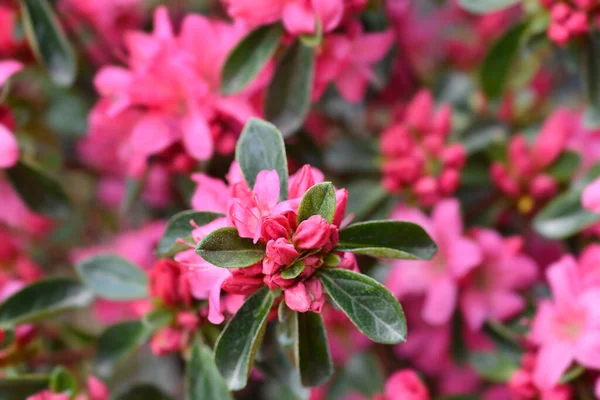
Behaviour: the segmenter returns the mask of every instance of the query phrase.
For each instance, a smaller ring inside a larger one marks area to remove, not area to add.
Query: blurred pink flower
[[[426,298],[422,313],[423,319],[432,324],[443,324],[449,321],[456,307],[458,300],[458,287],[459,281],[467,276],[469,272],[482,261],[482,253],[476,242],[464,235],[459,202],[454,199],[440,201],[434,208],[430,219],[419,210],[406,208],[402,206],[395,210],[393,215],[394,219],[417,223],[423,227],[437,244],[439,249],[433,259],[428,261],[395,261],[385,284],[397,296],[401,298],[407,294],[425,294]]]
[[[588,210],[596,213],[600,213],[600,179],[598,179],[586,186],[586,187],[582,195],[581,201],[584,208]]]
[[[26,400],[70,400],[70,396],[68,394],[58,393],[54,393],[49,390],[45,390],[37,394],[29,396]]]
[[[396,372],[387,379],[385,386],[385,395],[378,397],[382,400],[429,400],[430,397],[427,389],[415,371],[409,369],[405,369]]]

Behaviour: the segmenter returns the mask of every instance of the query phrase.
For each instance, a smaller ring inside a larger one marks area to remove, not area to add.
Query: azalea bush
[[[593,0],[0,0],[0,400],[169,400],[286,399],[299,400],[559,400],[600,398],[600,5]]]

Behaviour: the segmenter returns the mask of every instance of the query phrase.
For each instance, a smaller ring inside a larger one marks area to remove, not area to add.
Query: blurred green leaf
[[[329,349],[328,340],[323,319],[320,314],[310,312],[296,313],[298,320],[298,331],[296,343],[296,349],[302,385],[308,387],[314,387],[323,384],[329,380],[334,372],[333,363]]]
[[[192,220],[196,226],[203,226],[219,218],[225,217],[224,214],[209,212],[204,212],[192,210],[187,210],[176,214],[170,218],[165,231],[158,244],[156,251],[158,255],[164,257],[173,255],[179,250],[188,249],[185,245],[178,244],[177,241],[180,239],[186,242],[192,242],[192,231],[195,227],[191,224]]]
[[[347,214],[354,214],[354,221],[362,221],[374,211],[378,206],[382,204],[388,195],[386,191],[381,185],[380,181],[360,180],[355,180],[346,185],[348,192]]]
[[[474,352],[469,355],[469,362],[479,376],[488,381],[492,382],[503,383],[508,382],[514,373],[520,368],[519,359],[510,354],[497,351],[493,352]]]
[[[485,14],[490,13],[504,9],[519,3],[522,1],[520,0],[459,0],[459,6],[464,9],[470,12],[477,14]]]
[[[224,268],[242,268],[251,266],[262,260],[265,256],[265,245],[260,242],[255,244],[252,239],[244,238],[239,237],[237,229],[232,227],[223,227],[212,232],[202,239],[196,248],[196,253],[211,264]]]
[[[325,162],[328,167],[340,173],[354,173],[379,172],[379,166],[377,162],[378,150],[376,146],[371,142],[344,138],[337,141],[327,148],[325,155]]]
[[[112,326],[105,330],[98,340],[96,356],[96,366],[99,375],[106,377],[111,375],[115,367],[136,351],[139,347],[145,343],[148,338],[150,331],[140,320],[133,320],[119,323]]]
[[[171,397],[162,392],[161,390],[152,385],[148,384],[141,384],[131,388],[120,394],[112,396],[110,400],[172,400]]]
[[[558,159],[548,168],[547,173],[561,183],[566,182],[573,178],[578,169],[580,165],[581,159],[578,153],[571,151],[567,151],[562,153]]]
[[[286,269],[281,272],[281,277],[284,279],[294,279],[300,275],[304,270],[306,266],[306,263],[302,260],[298,260],[300,261],[295,262],[292,266]]]
[[[219,372],[215,363],[211,349],[205,345],[197,342],[193,345],[192,350],[191,357],[186,368],[186,387],[188,400],[205,400],[209,399],[230,400],[234,399],[228,390],[227,386]]]
[[[164,327],[168,326],[175,320],[176,316],[176,311],[172,309],[157,308],[147,313],[143,316],[142,321],[148,329],[153,332]]]
[[[5,400],[22,400],[27,398],[32,395],[44,390],[48,388],[50,379],[48,376],[36,375],[25,375],[17,377],[0,378],[0,399]]]
[[[66,394],[71,397],[75,396],[78,391],[78,387],[77,382],[73,375],[67,370],[63,366],[59,366],[54,368],[50,377],[50,388],[52,392],[57,393],[62,393]]]
[[[595,129],[600,127],[600,35],[593,33],[584,37],[582,41],[581,62],[579,63],[586,93],[588,101],[588,105],[583,115],[583,124],[588,129]]]

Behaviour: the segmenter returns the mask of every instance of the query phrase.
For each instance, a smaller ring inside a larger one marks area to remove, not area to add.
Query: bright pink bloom
[[[385,393],[384,400],[429,400],[430,397],[427,389],[414,370],[405,369],[396,372],[391,376],[388,379],[385,385]]]
[[[536,365],[533,375],[535,383],[540,387],[547,389],[552,387],[558,383],[561,376],[569,367],[573,361],[592,369],[600,369],[600,362],[597,355],[600,350],[600,314],[597,306],[600,299],[600,286],[589,285],[585,277],[590,271],[583,271],[572,256],[566,256],[558,262],[549,267],[547,274],[553,296],[553,300],[545,300],[540,303],[533,324],[531,335],[532,341],[540,346]]]
[[[598,179],[586,187],[582,195],[581,201],[584,208],[591,211],[596,213],[600,213],[600,179]]]
[[[311,303],[311,299],[308,291],[305,286],[303,282],[299,282],[284,291],[286,305],[291,309],[300,312],[305,312],[309,310]]]
[[[89,400],[108,400],[110,396],[110,393],[104,383],[100,380],[94,376],[89,376],[87,380],[87,388],[89,396]]]
[[[179,351],[184,343],[184,339],[182,331],[178,329],[170,327],[166,327],[161,329],[154,334],[150,342],[150,348],[155,355],[163,355]]]
[[[302,222],[301,222],[296,230],[294,237],[294,245],[301,249],[311,249],[324,247],[330,239],[331,233],[330,225],[324,218],[319,215],[314,215]]]
[[[186,271],[182,265],[169,259],[162,259],[156,263],[150,272],[150,295],[161,300],[166,306],[191,305],[191,300],[190,285],[185,276]]]
[[[37,394],[29,396],[26,400],[69,400],[70,398],[68,394],[60,394],[54,393],[49,390],[45,390]]]
[[[451,199],[442,201],[434,207],[431,218],[427,217],[419,210],[400,207],[393,215],[394,219],[414,222],[422,226],[429,234],[438,246],[439,250],[432,260],[426,261],[396,261],[386,281],[386,285],[396,295],[402,297],[410,293],[417,294],[424,293],[426,297],[422,312],[423,319],[432,324],[443,324],[449,321],[456,307],[458,300],[458,282],[482,261],[482,254],[476,242],[463,235],[463,225],[458,200]]]
[[[7,168],[13,166],[17,162],[19,155],[19,149],[18,144],[14,136],[4,125],[0,124],[0,168]]]
[[[16,73],[23,69],[23,65],[21,62],[14,60],[5,60],[0,62],[0,87],[2,87],[11,76]]]
[[[462,312],[469,326],[473,330],[480,329],[484,322],[488,319],[503,321],[515,315],[525,308],[525,300],[515,292],[519,289],[524,289],[533,283],[537,274],[537,266],[530,258],[522,254],[522,240],[516,237],[505,239],[495,231],[486,229],[477,229],[473,231],[473,235],[481,250],[482,256],[481,264],[470,272],[466,287],[462,288],[460,303]]]

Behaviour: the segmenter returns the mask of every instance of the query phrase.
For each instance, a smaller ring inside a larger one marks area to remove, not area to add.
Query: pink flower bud
[[[404,125],[394,125],[383,132],[381,139],[381,150],[382,154],[388,157],[400,157],[409,153],[414,146],[409,130]]]
[[[322,181],[322,173],[309,165],[304,165],[294,176],[290,178],[289,199],[300,198],[305,194],[308,189],[318,183],[317,181]],[[319,179],[315,179],[316,176]]]
[[[414,187],[414,191],[421,201],[427,205],[434,203],[438,193],[438,186],[437,181],[432,176],[426,176],[421,178],[415,183]]]
[[[409,104],[406,110],[405,121],[409,126],[422,132],[428,131],[431,123],[431,117],[433,112],[434,100],[430,91],[422,90],[416,94],[416,95]]]
[[[300,312],[305,312],[309,310],[311,303],[311,299],[307,290],[305,286],[302,282],[298,282],[293,287],[287,288],[284,292],[284,296],[286,304],[290,309]]]
[[[108,400],[110,394],[104,383],[94,376],[89,376],[87,380],[87,388],[90,400]]]
[[[281,272],[278,272],[272,275],[264,275],[263,282],[272,290],[279,288],[286,288],[291,286],[297,281],[294,279],[285,279],[281,277]]]
[[[246,276],[242,274],[233,275],[225,280],[222,285],[222,289],[228,293],[242,295],[249,295],[253,293],[257,290],[263,285],[263,281],[262,276]]]
[[[578,8],[582,10],[586,10],[591,9],[595,2],[595,0],[574,0],[574,2],[577,6]]]
[[[464,148],[461,144],[453,144],[445,148],[442,153],[442,158],[444,167],[459,169],[463,167],[466,161],[466,153]]]
[[[501,189],[505,193],[513,197],[518,195],[520,191],[520,188],[518,184],[514,179],[509,176],[503,164],[496,162],[491,165],[490,172],[491,179],[495,185]]]
[[[393,175],[393,179],[395,179],[401,184],[411,184],[421,175],[422,163],[416,158],[411,156],[388,162],[384,165],[383,170],[384,174],[389,174]]]
[[[429,400],[429,394],[425,386],[414,371],[406,369],[394,373],[387,381],[385,385],[385,390],[386,400]]]
[[[288,219],[282,215],[279,214],[275,215],[268,216],[263,219],[261,231],[261,236],[264,240],[268,241],[280,238],[284,238],[289,239],[290,235],[291,229]]]
[[[305,285],[311,299],[310,311],[317,313],[321,313],[321,312],[326,300],[321,281],[318,279],[311,279],[307,281],[306,280]]]
[[[319,215],[313,215],[306,220],[300,223],[294,236],[294,243],[298,249],[315,249],[323,247],[329,240],[330,232],[329,223],[324,218]]]
[[[280,238],[276,240],[271,240],[267,243],[266,254],[267,258],[278,264],[282,266],[287,265],[293,262],[299,254],[294,247],[288,240],[283,238]],[[264,272],[264,264],[263,266],[263,274]]]
[[[194,312],[185,311],[177,313],[176,322],[183,328],[188,331],[193,331],[198,328],[199,320],[198,315]]]
[[[523,135],[518,135],[511,139],[508,148],[508,157],[515,169],[521,177],[529,177],[535,172],[535,165],[528,145],[526,139]]]
[[[191,299],[189,291],[184,289],[188,286],[181,278],[182,274],[180,264],[169,259],[162,259],[156,263],[150,272],[150,293],[152,297],[159,298],[167,305],[174,306],[182,302],[190,303]]]
[[[562,25],[558,23],[551,23],[548,30],[548,36],[551,40],[560,45],[564,45],[568,42],[570,35],[568,29]]]
[[[339,227],[342,221],[346,214],[347,205],[348,199],[348,191],[345,189],[341,189],[336,191],[336,209],[332,224]]]
[[[54,393],[49,390],[45,390],[43,391],[38,393],[30,396],[25,400],[69,400],[69,396],[68,394],[60,393]]]
[[[567,20],[567,19],[571,14],[571,9],[567,4],[560,2],[562,3],[555,4],[552,8],[550,13],[551,15],[552,22],[563,22]]]
[[[587,33],[589,29],[587,15],[583,12],[574,12],[568,19],[565,23],[565,27],[573,34],[583,34]]]
[[[527,371],[521,369],[514,372],[509,381],[508,386],[511,392],[515,398],[524,399],[533,399],[537,396],[538,392],[533,381],[531,373]]]
[[[453,169],[447,169],[443,171],[443,172],[438,181],[438,183],[441,193],[446,196],[451,194],[455,192],[458,187],[460,183],[460,175],[457,170]]]
[[[150,342],[150,347],[152,351],[155,355],[163,355],[179,351],[183,344],[183,336],[181,331],[175,328],[170,327],[166,327],[158,331],[152,338]]]
[[[452,121],[452,109],[449,105],[445,104],[439,108],[434,117],[432,125],[432,130],[434,134],[440,137],[445,138],[452,129],[451,125]]]
[[[436,135],[427,135],[423,140],[423,147],[430,153],[437,156],[442,152],[444,145],[444,138]]]
[[[530,192],[534,198],[539,199],[546,199],[552,197],[558,190],[558,184],[554,178],[548,175],[538,175],[532,180],[530,187]]]

